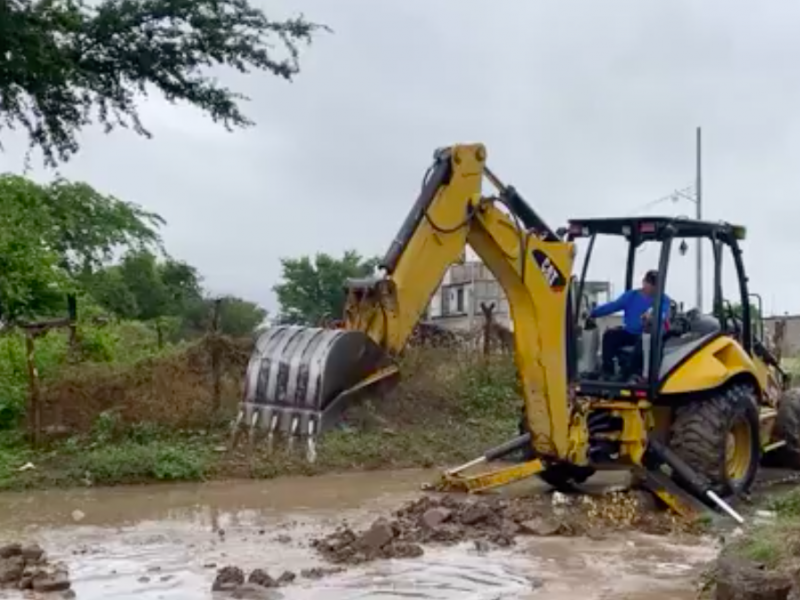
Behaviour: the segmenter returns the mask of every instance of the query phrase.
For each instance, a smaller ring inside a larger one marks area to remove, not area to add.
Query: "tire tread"
[[[758,456],[755,456],[751,469],[737,490],[732,490],[725,472],[725,451],[729,424],[743,410],[752,426],[754,415],[756,426],[754,433],[757,442],[758,436],[756,403],[753,390],[750,386],[738,384],[725,388],[717,395],[706,399],[693,401],[679,408],[672,425],[670,447],[688,464],[708,479],[716,493],[723,495],[737,494],[748,490],[751,485],[758,467]]]

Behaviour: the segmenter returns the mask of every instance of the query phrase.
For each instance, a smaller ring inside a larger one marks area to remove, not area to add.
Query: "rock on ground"
[[[267,588],[272,588],[277,587],[278,584],[276,580],[271,577],[264,569],[255,569],[250,574],[247,581],[251,584],[255,584]]]
[[[47,559],[43,549],[37,544],[23,544],[14,542],[0,545],[0,587],[20,589],[43,593],[58,592],[68,592],[71,588],[71,583],[67,566],[62,563],[50,563]]]
[[[345,568],[339,567],[331,567],[327,568],[321,567],[315,567],[311,568],[305,569],[300,572],[301,577],[307,579],[316,580],[321,579],[327,576],[343,572]]]
[[[399,508],[387,518],[380,518],[364,531],[356,532],[345,524],[327,536],[313,540],[311,544],[327,561],[338,564],[356,564],[382,558],[408,558],[423,555],[422,545],[434,543],[451,544],[469,540],[497,546],[511,546],[518,535],[561,536],[584,535],[602,537],[603,531],[622,528],[633,528],[655,534],[664,534],[679,530],[691,530],[693,526],[664,511],[656,512],[646,505],[643,497],[635,492],[618,492],[602,496],[560,496],[558,506],[554,508],[552,498],[542,494],[529,498],[461,497],[450,495],[426,495]]]
[[[781,572],[764,569],[762,565],[735,557],[725,556],[718,560],[714,579],[716,584],[715,595],[715,600],[788,600],[800,597],[798,589],[794,589],[794,579],[790,574]]]
[[[243,571],[239,567],[233,566],[225,566],[218,570],[216,578],[212,585],[212,591],[232,591],[237,587],[245,583],[245,576]]]
[[[290,571],[284,571],[276,580],[264,569],[259,568],[252,570],[246,578],[243,570],[236,566],[225,566],[218,570],[216,578],[212,585],[212,591],[225,592],[230,592],[233,598],[267,599],[279,597],[273,589],[292,583],[296,578],[296,574]]]

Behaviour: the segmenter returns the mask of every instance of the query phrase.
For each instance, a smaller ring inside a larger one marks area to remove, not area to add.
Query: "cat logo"
[[[566,279],[549,257],[542,250],[536,249],[532,253],[535,261],[550,288],[555,291],[562,291],[566,285]]]

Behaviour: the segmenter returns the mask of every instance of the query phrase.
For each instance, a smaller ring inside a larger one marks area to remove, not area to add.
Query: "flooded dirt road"
[[[0,495],[0,539],[23,539],[41,542],[53,559],[68,562],[77,599],[176,599],[213,598],[210,588],[218,567],[233,564],[247,571],[260,567],[277,577],[285,570],[297,571],[324,565],[308,544],[310,538],[336,526],[343,519],[360,526],[419,494],[419,485],[436,475],[422,470],[283,479],[272,481],[153,486],[90,490],[34,492]],[[548,598],[682,600],[696,597],[694,583],[701,567],[715,556],[715,548],[705,543],[631,534],[592,541],[584,538],[525,538],[511,549],[479,553],[472,543],[448,548],[427,548],[424,557],[403,560],[377,561],[317,580],[299,577],[293,585],[275,590],[274,597],[292,600],[323,598],[331,600],[412,598],[449,600],[457,598],[478,600]]]

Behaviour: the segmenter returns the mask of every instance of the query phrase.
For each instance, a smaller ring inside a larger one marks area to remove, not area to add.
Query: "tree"
[[[160,244],[157,226],[163,222],[161,218],[136,206],[99,193],[85,183],[69,183],[61,178],[46,186],[20,176],[0,175],[0,309],[5,320],[49,315],[56,311],[63,312],[65,294],[75,292],[79,285],[77,279],[111,258],[113,251],[119,248],[144,247]]]
[[[182,317],[193,303],[202,300],[202,289],[199,276],[196,269],[186,263],[169,258],[160,262],[154,253],[146,249],[129,251],[118,264],[104,268],[86,279],[86,286],[93,298],[109,311],[123,318],[143,320],[151,320],[166,316]]]
[[[732,304],[730,309],[735,317],[741,320],[743,313],[743,308],[742,304],[737,302]],[[750,310],[751,320],[755,321],[760,320],[762,316],[759,309],[757,305],[750,303]]]
[[[110,195],[104,195],[85,183],[73,183],[59,178],[45,188],[45,206],[51,220],[55,225],[47,242],[61,256],[61,266],[72,274],[87,273],[107,262],[113,257],[114,250],[120,248],[134,248],[138,250],[161,246],[161,239],[156,229],[166,222],[158,215],[131,203],[122,201]]]
[[[245,337],[253,334],[256,329],[267,318],[267,311],[256,304],[238,297],[229,295],[220,298],[218,326],[220,333],[234,337]],[[206,297],[201,300],[193,302],[188,308],[184,316],[182,331],[183,338],[203,334],[211,329],[213,313],[215,309],[216,298]]]
[[[41,229],[29,220],[12,205],[3,203],[0,196],[0,316],[3,322],[13,322],[23,318],[31,318],[38,315],[49,315],[66,308],[66,294],[72,290],[70,277],[59,266],[59,255],[41,244]]]
[[[279,321],[290,323],[318,324],[325,318],[339,318],[343,313],[346,298],[344,288],[347,278],[366,277],[373,273],[378,263],[378,258],[363,259],[357,252],[351,250],[345,252],[340,260],[323,253],[316,255],[313,263],[308,255],[297,259],[282,258],[282,282],[273,288],[278,297],[280,308]]]
[[[220,331],[224,334],[236,337],[241,337],[252,335],[258,326],[263,323],[267,316],[267,311],[254,303],[234,296],[228,296],[223,298],[220,307],[220,316],[219,325]]]
[[[0,111],[8,128],[24,127],[32,147],[40,148],[48,165],[67,160],[80,149],[75,135],[92,121],[93,111],[107,132],[118,126],[132,127],[138,135],[151,136],[137,115],[136,99],[154,88],[172,102],[185,100],[228,128],[253,125],[237,104],[246,97],[223,86],[207,69],[222,64],[246,73],[253,68],[290,80],[299,72],[299,43],[310,43],[313,34],[324,26],[307,21],[303,16],[286,20],[272,20],[246,0],[54,0],[2,0],[0,6]],[[276,56],[276,46],[283,47],[283,57]]]

